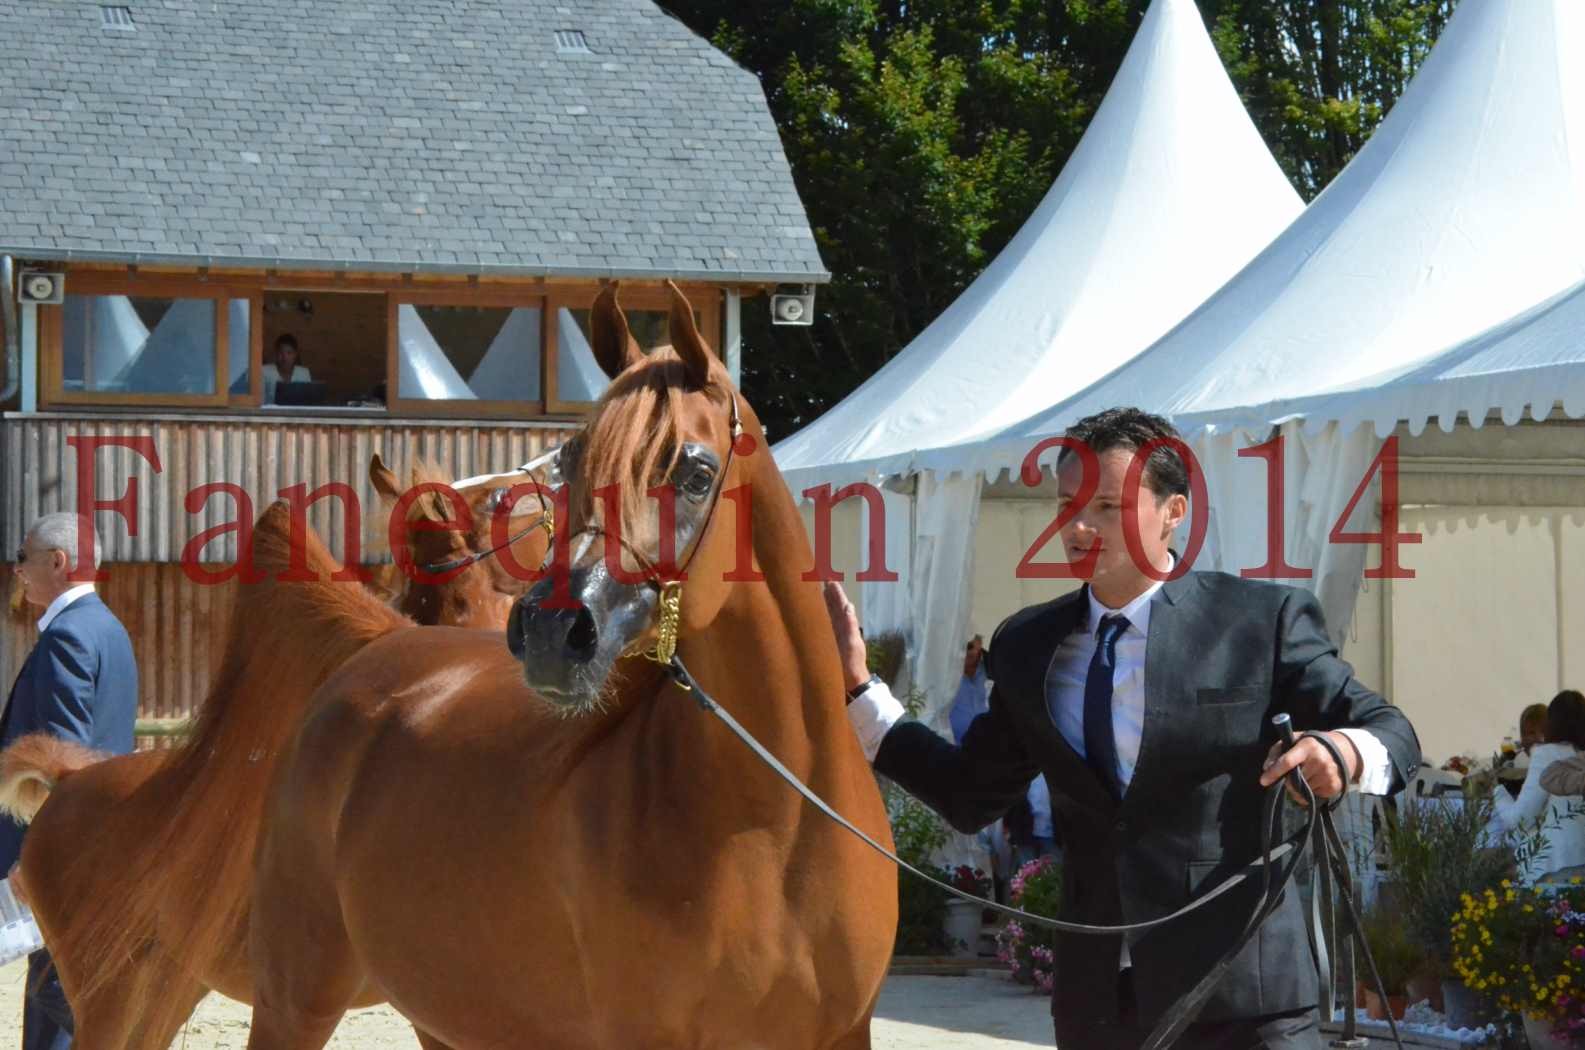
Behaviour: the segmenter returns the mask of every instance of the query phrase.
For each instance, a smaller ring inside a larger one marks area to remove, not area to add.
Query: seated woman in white
[[[1523,880],[1531,882],[1548,872],[1585,864],[1585,816],[1570,817],[1573,799],[1549,794],[1540,782],[1548,768],[1556,762],[1573,757],[1585,749],[1585,696],[1574,690],[1563,690],[1548,704],[1546,742],[1534,746],[1525,780],[1517,798],[1513,798],[1500,786],[1494,790],[1495,811],[1493,820],[1497,831],[1526,833],[1540,822],[1546,849],[1541,854],[1530,859],[1519,873]]]
[[[277,386],[284,382],[298,383],[311,381],[312,377],[309,370],[298,362],[299,350],[296,338],[289,334],[284,334],[277,338],[274,348],[274,363],[263,370],[263,404],[275,404]]]

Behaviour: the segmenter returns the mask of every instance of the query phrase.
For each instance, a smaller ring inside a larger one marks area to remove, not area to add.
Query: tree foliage
[[[833,283],[818,293],[816,324],[810,329],[774,328],[757,302],[744,313],[744,387],[776,441],[820,415],[895,355],[965,288],[1028,218],[1079,140],[1119,66],[1148,3],[1138,0],[666,0],[670,11],[760,77]],[[1346,164],[1403,89],[1448,18],[1457,0],[1199,0],[1219,53],[1265,139],[1301,194],[1311,198]]]

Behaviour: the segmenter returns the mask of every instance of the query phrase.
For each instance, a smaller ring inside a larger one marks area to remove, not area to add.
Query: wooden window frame
[[[67,295],[143,297],[165,299],[207,299],[215,302],[214,354],[213,358],[215,391],[210,394],[163,392],[67,391],[64,386],[64,307],[47,305],[39,310],[39,341],[41,365],[41,402],[44,407],[88,406],[205,407],[258,404],[263,381],[259,364],[262,352],[262,298],[257,287],[234,282],[206,280],[193,277],[147,276],[121,272],[73,271],[67,277]],[[239,299],[249,301],[250,337],[249,359],[250,394],[232,396],[229,391],[229,300]]]
[[[451,289],[430,291],[416,290],[390,291],[386,297],[386,322],[387,326],[386,367],[387,412],[394,417],[509,419],[528,413],[531,418],[544,418],[548,415],[546,392],[547,322],[546,296],[541,288],[522,292]],[[540,396],[539,400],[450,400],[401,397],[399,392],[400,372],[399,309],[401,305],[498,308],[503,309],[538,308],[541,315],[540,344]]]
[[[587,310],[591,308],[595,295],[559,289],[548,293],[545,313],[545,370],[542,388],[546,396],[546,413],[560,416],[587,414],[595,402],[561,400],[556,382],[556,363],[559,352],[558,327],[554,321],[560,309]],[[698,314],[700,331],[717,357],[721,359],[725,289],[715,285],[678,285]],[[638,310],[668,313],[671,303],[669,291],[662,285],[642,285],[623,283],[618,301],[624,310]]]

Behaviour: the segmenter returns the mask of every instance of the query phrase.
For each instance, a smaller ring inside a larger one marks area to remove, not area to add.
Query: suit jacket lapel
[[[1193,655],[1182,653],[1184,616],[1191,614],[1188,588],[1191,572],[1165,583],[1151,599],[1145,659],[1144,684],[1145,699],[1140,746],[1131,783],[1124,796],[1124,802],[1144,795],[1140,787],[1148,787],[1149,780],[1159,765],[1157,750],[1160,746],[1164,721],[1177,716],[1171,707],[1167,685],[1172,675],[1185,666]]]

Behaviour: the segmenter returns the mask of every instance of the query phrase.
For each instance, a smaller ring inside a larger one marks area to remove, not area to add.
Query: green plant
[[[1497,886],[1513,869],[1513,851],[1490,845],[1486,834],[1493,806],[1490,797],[1471,798],[1461,805],[1448,801],[1400,802],[1396,816],[1387,819],[1384,828],[1395,889],[1407,935],[1441,971],[1446,971],[1452,954],[1450,939],[1451,917],[1460,910],[1463,896]]]
[[[1374,909],[1363,918],[1365,938],[1386,992],[1390,997],[1404,994],[1409,980],[1415,977],[1422,967],[1425,958],[1423,950],[1411,937],[1397,915],[1391,914],[1385,909]]]
[[[935,954],[947,949],[944,925],[948,893],[905,872],[900,874],[898,885],[898,926],[894,952],[903,955]],[[928,807],[893,784],[886,784],[884,792],[897,854],[903,860],[938,878],[949,880],[952,875],[934,864],[933,856],[948,841],[949,832],[943,821]]]
[[[865,637],[866,659],[869,670],[883,679],[890,686],[896,684],[906,653],[906,640],[901,633],[893,631]]]

